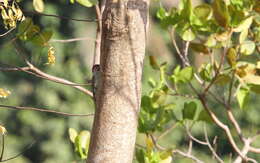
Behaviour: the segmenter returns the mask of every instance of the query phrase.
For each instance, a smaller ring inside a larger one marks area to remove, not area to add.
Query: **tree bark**
[[[141,99],[141,84],[142,68],[145,51],[146,33],[148,22],[148,14],[149,0],[106,0],[105,10],[103,14],[102,23],[101,59],[101,80],[98,87],[96,98],[96,110],[92,132],[90,146],[87,163],[128,163],[132,162],[135,144],[137,124],[138,124],[138,116]]]

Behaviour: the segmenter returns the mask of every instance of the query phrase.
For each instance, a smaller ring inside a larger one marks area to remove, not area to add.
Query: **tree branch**
[[[0,104],[0,107],[9,109],[20,110],[29,110],[42,112],[46,112],[55,114],[65,116],[92,116],[95,114],[74,114],[62,112],[51,110],[39,108],[31,107],[14,106],[4,105]]]
[[[66,17],[52,14],[46,14],[37,12],[29,11],[22,11],[25,13],[31,15],[35,15],[46,16],[62,19],[75,21],[84,22],[95,22],[99,20],[95,19],[78,19]]]
[[[95,39],[88,37],[82,37],[80,38],[65,39],[53,39],[48,42],[52,42],[67,43],[79,41],[83,41],[86,40],[95,41]]]

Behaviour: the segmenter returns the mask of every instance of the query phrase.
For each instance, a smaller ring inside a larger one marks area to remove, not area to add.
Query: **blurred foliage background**
[[[9,110],[4,108],[0,108],[0,123],[8,129],[8,134],[6,138],[6,146],[5,157],[12,156],[24,150],[27,145],[35,141],[37,142],[20,157],[10,161],[12,163],[54,163],[81,162],[75,155],[73,145],[69,142],[68,129],[73,127],[77,130],[91,130],[93,117],[66,117],[45,113],[30,111],[25,111]],[[96,28],[96,24],[92,22],[80,22],[33,14],[32,1],[24,0],[19,3],[26,16],[32,17],[34,23],[45,29],[51,29],[53,33],[50,43],[56,50],[56,65],[48,65],[42,64],[47,62],[47,49],[41,49],[28,43],[20,42],[18,45],[23,47],[30,56],[31,61],[42,70],[53,75],[65,78],[77,83],[84,83],[91,78],[91,67],[94,50],[94,43]],[[0,72],[0,86],[9,90],[13,93],[6,99],[0,99],[1,104],[20,106],[30,106],[72,113],[94,113],[93,101],[90,98],[70,87],[37,78],[22,72]],[[150,12],[150,20],[151,22],[146,56],[153,55],[162,62],[166,61],[173,67],[180,63],[172,46],[167,32],[162,29],[155,15],[158,8],[158,3],[152,1]],[[58,15],[66,17],[82,19],[95,17],[95,12],[93,8],[86,8],[77,4],[71,4],[67,1],[59,0],[54,1],[45,1],[45,8],[44,13]],[[236,110],[235,113],[242,127],[247,129],[248,133],[255,131],[260,128],[260,114],[258,97],[251,97],[250,105],[246,111]],[[15,30],[7,36],[0,39],[0,64],[5,63],[18,66],[26,66],[17,56],[11,41],[15,36]],[[164,145],[171,147],[176,147],[186,150],[188,145],[188,141],[185,129],[177,127],[160,142]],[[210,138],[218,135],[218,150],[224,158],[229,158],[231,149],[223,133],[213,125],[210,125],[208,131]],[[147,83],[149,78],[158,79],[159,74],[154,72],[149,64],[147,56],[144,64],[143,87],[143,93],[145,94],[151,90]],[[207,147],[203,147],[194,143],[194,152],[198,157],[207,162],[211,162],[211,155]],[[54,42],[55,39],[68,39],[77,37],[86,37],[90,39],[81,41],[66,43]],[[192,130],[195,137],[203,137],[203,130],[199,121]],[[184,99],[179,97],[169,99],[176,103],[176,112],[182,108]],[[204,60],[203,56],[196,56],[191,54],[195,65],[200,65]],[[168,0],[163,1],[165,7],[169,8],[178,3],[178,1]],[[183,162],[187,163],[193,161],[174,156],[174,162]],[[137,143],[142,144],[145,136],[142,134],[138,134]],[[219,106],[213,100],[210,105],[217,112]],[[2,34],[5,30],[2,21],[0,21],[0,30]],[[192,0],[194,5],[203,2],[199,0]],[[220,95],[222,90],[216,90]],[[260,156],[255,156],[258,160],[260,160]],[[222,115],[220,108],[218,114]]]

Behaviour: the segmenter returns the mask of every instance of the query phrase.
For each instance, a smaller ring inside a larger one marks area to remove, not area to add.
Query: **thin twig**
[[[0,34],[0,37],[2,37],[6,35],[15,29],[16,28],[12,28],[10,29],[4,33],[2,34]]]
[[[86,40],[95,41],[95,39],[88,37],[82,37],[80,38],[65,39],[53,39],[48,42],[51,42],[56,43],[54,42],[63,43],[67,43],[79,41],[85,41]]]
[[[15,49],[17,53],[24,61],[28,66],[32,72],[26,71],[23,72],[29,72],[27,73],[33,74],[38,77],[40,77],[54,82],[66,85],[69,85],[74,88],[79,90],[89,96],[93,97],[93,93],[85,88],[80,86],[75,83],[72,82],[65,79],[54,76],[51,75],[43,72],[37,68],[31,63],[29,61],[23,54],[21,54],[16,44],[15,45]]]
[[[86,22],[95,22],[99,20],[96,19],[79,19],[71,18],[63,16],[56,15],[52,14],[46,14],[37,12],[29,11],[23,11],[24,13],[32,15],[37,15],[46,16],[62,19],[75,21]]]
[[[101,6],[95,5],[96,17],[97,17],[99,21],[97,23],[96,35],[95,46],[95,50],[93,60],[93,66],[95,65],[99,65],[100,63],[101,48],[101,44],[102,30],[102,20],[101,22],[103,11],[101,11],[100,7],[103,7]],[[102,5],[101,3],[100,5]]]
[[[219,67],[217,68],[215,76],[213,78],[207,87],[205,88],[204,93],[206,93],[211,87],[215,82],[217,78],[220,73],[221,69],[224,64],[226,54],[226,50],[225,48],[221,56]]]
[[[176,153],[184,157],[189,158],[197,162],[198,163],[205,163],[194,156],[190,154],[183,152],[179,150],[173,150],[173,153]]]
[[[74,114],[62,112],[51,110],[39,108],[31,107],[14,106],[5,105],[0,104],[1,109],[2,108],[5,108],[19,110],[30,110],[35,111],[46,112],[55,114],[65,116],[92,116],[95,114]]]
[[[232,135],[230,130],[228,126],[221,122],[215,114],[215,113],[211,111],[208,107],[206,103],[205,95],[198,95],[201,102],[204,108],[208,113],[211,118],[215,124],[225,131],[226,134],[230,144],[231,144],[232,147],[240,157],[242,157],[243,160],[247,160],[247,157],[243,155],[238,147],[235,142]]]
[[[210,142],[208,137],[206,127],[204,123],[204,133],[205,139],[207,143],[207,145],[211,151],[213,155],[217,160],[218,162],[223,163],[225,162],[218,156],[218,155],[212,146]]]
[[[34,141],[34,142],[30,144],[20,153],[14,156],[0,161],[1,162],[6,162],[14,159],[22,155],[23,153],[24,155],[24,152],[31,148],[35,143],[37,141]]]
[[[6,135],[2,134],[2,146],[0,158],[0,161],[2,161],[4,153],[5,145],[5,141],[4,136]]]
[[[165,136],[169,133],[170,133],[170,131],[177,127],[177,125],[180,123],[174,123],[174,125],[173,125],[169,128],[167,129],[157,137],[157,141],[158,140]]]

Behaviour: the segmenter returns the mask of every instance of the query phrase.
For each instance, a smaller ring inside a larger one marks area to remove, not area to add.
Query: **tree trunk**
[[[138,124],[138,114],[140,106],[141,96],[141,84],[142,68],[145,51],[146,32],[148,21],[148,14],[149,0],[106,0],[105,10],[103,14],[101,52],[101,80],[98,87],[96,98],[96,110],[92,132],[89,152],[87,162],[90,163],[128,163],[132,162],[135,144],[137,124]]]

